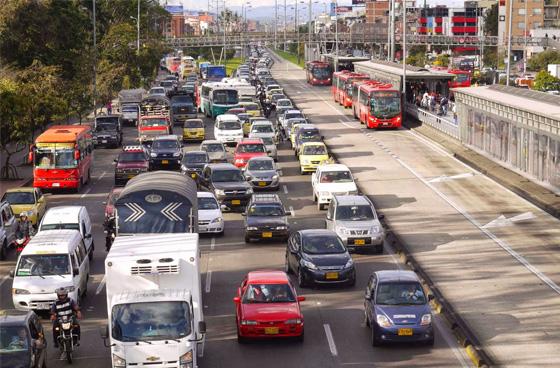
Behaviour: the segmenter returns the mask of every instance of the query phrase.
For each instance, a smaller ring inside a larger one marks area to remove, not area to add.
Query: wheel
[[[72,358],[72,346],[71,341],[66,341],[65,344],[65,349],[66,359],[69,364],[72,364],[73,359]]]
[[[93,259],[94,248],[95,249],[94,243],[92,240],[91,250],[88,255],[90,261],[94,260]]]
[[[322,211],[324,208],[324,204],[318,202],[317,205],[319,211]]]
[[[250,243],[251,241],[250,237],[247,235],[245,235],[245,241],[246,243]]]
[[[365,324],[367,327],[371,327],[371,324],[368,317],[367,316],[367,312],[365,311],[364,310]]]
[[[348,286],[350,287],[354,287],[356,283],[356,279],[355,277],[353,278],[348,282]]]
[[[304,333],[303,330],[301,335],[296,337],[295,340],[296,341],[301,343],[304,342]]]
[[[433,347],[435,342],[435,339],[433,335],[429,340],[426,341],[426,346],[428,346]]]
[[[298,286],[301,288],[303,288],[307,286],[307,281],[306,283],[305,277],[303,273],[300,268],[300,270],[298,270]]]
[[[82,182],[82,178],[80,178],[78,182],[78,184],[76,188],[75,189],[75,193],[80,193],[83,183]]]
[[[245,337],[241,336],[239,332],[239,328],[237,328],[237,340],[239,344],[243,344],[247,343],[247,339]]]
[[[378,340],[377,335],[375,332],[375,328],[372,324],[371,329],[371,344],[373,347],[377,347],[381,345],[381,342]]]
[[[313,194],[313,202],[316,202],[317,200],[317,198],[315,194]]]
[[[286,255],[285,260],[284,270],[286,274],[290,274],[292,273],[291,269],[289,265],[288,259],[288,255],[287,257]]]
[[[0,249],[0,260],[5,260],[6,258],[6,256],[7,244],[5,240]]]

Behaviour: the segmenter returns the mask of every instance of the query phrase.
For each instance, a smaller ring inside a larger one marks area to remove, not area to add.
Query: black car
[[[289,226],[287,216],[291,215],[290,211],[285,211],[283,204],[277,194],[253,194],[253,195],[243,215],[245,218],[245,242],[249,243],[253,240],[262,240],[279,239],[286,241],[289,235]]]
[[[2,367],[27,368],[41,368],[46,367],[47,351],[47,344],[43,327],[37,315],[33,311],[1,310],[0,315],[0,364]]]
[[[108,115],[106,116],[102,116],[96,117],[93,132],[93,142],[95,147],[101,146],[108,147],[117,147],[121,146],[123,137],[121,120],[120,115]]]
[[[206,151],[191,151],[183,154],[181,166],[181,172],[185,175],[189,175],[192,179],[197,180],[198,176],[202,173],[204,166],[210,162],[208,154]]]
[[[313,284],[327,284],[340,283],[347,284],[351,286],[355,285],[356,277],[355,267],[352,259],[347,249],[336,233],[330,230],[318,229],[311,230],[301,230],[291,235],[288,241],[288,245],[286,250],[285,269],[287,273],[296,273],[298,280],[299,287],[303,287]]]
[[[311,124],[308,126],[302,126],[298,131],[294,141],[294,149],[296,157],[298,156],[299,147],[300,147],[302,143],[309,142],[322,142],[324,137],[320,134],[319,129]]]
[[[143,146],[125,146],[117,159],[114,160],[115,166],[115,185],[117,186],[126,184],[128,180],[129,180],[141,173],[148,171],[150,162],[148,154]]]
[[[224,205],[226,210],[234,210],[243,211],[250,199],[253,192],[251,186],[246,180],[241,170],[230,163],[221,163],[219,164],[210,164],[205,166],[199,179],[199,184],[202,188],[206,189],[214,194],[221,205]]]
[[[193,96],[186,94],[177,94],[172,97],[170,101],[171,107],[171,119],[174,124],[182,123],[188,119],[195,118],[197,117],[197,111],[193,101]]]
[[[182,159],[182,146],[177,136],[175,135],[168,135],[164,136],[159,136],[155,138],[151,146],[150,159],[150,170],[161,169],[176,169],[180,168]]]

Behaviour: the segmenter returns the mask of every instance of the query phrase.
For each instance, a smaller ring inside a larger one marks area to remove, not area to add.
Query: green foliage
[[[498,5],[499,4],[495,3],[488,9],[484,15],[484,31],[485,35],[490,36],[498,36]]]
[[[434,65],[437,66],[442,66],[446,67],[449,66],[449,55],[445,54],[442,54],[437,56],[435,62],[434,60]]]
[[[406,62],[408,65],[412,65],[420,67],[424,67],[428,62],[427,58],[425,53],[416,53],[414,54],[410,54],[407,58]]]
[[[533,89],[545,92],[548,91],[560,91],[560,79],[553,76],[549,74],[547,70],[542,70],[538,72],[534,80]]]
[[[303,58],[300,58],[299,63],[298,60],[297,54],[292,53],[279,50],[274,51],[281,57],[288,61],[289,61],[303,68],[305,65]],[[297,47],[296,45],[296,49],[297,51]]]
[[[528,68],[534,71],[547,70],[548,64],[560,64],[560,52],[556,50],[547,50],[533,56],[528,62]]]

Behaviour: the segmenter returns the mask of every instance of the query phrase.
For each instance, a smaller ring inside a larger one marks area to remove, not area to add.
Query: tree
[[[548,64],[560,64],[560,52],[555,50],[546,50],[534,56],[528,61],[528,68],[534,71],[547,70]]]
[[[485,12],[484,17],[484,31],[485,35],[490,36],[498,36],[498,16],[499,18],[498,9],[498,5],[499,4],[495,3]]]
[[[438,66],[442,66],[447,67],[449,64],[449,55],[445,54],[441,54],[437,56],[435,62],[434,60],[434,65]]]
[[[538,72],[534,80],[533,89],[545,92],[548,91],[560,91],[560,79],[553,76],[546,70],[542,70]]]

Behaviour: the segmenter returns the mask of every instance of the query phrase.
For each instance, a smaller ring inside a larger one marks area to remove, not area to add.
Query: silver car
[[[366,196],[360,195],[334,195],[329,205],[326,217],[326,228],[335,231],[347,247],[352,250],[374,250],[379,253],[383,253],[383,245],[385,237],[385,233],[382,225],[379,220],[384,216],[378,216],[372,203]]]
[[[210,162],[214,163],[217,162],[227,162],[227,152],[225,147],[220,141],[214,140],[204,140],[200,146],[200,151],[206,151],[208,154]]]
[[[280,181],[280,179],[275,162],[271,157],[254,157],[250,159],[244,169],[244,174],[247,180],[255,190],[264,190],[269,189],[274,190],[278,190]]]

